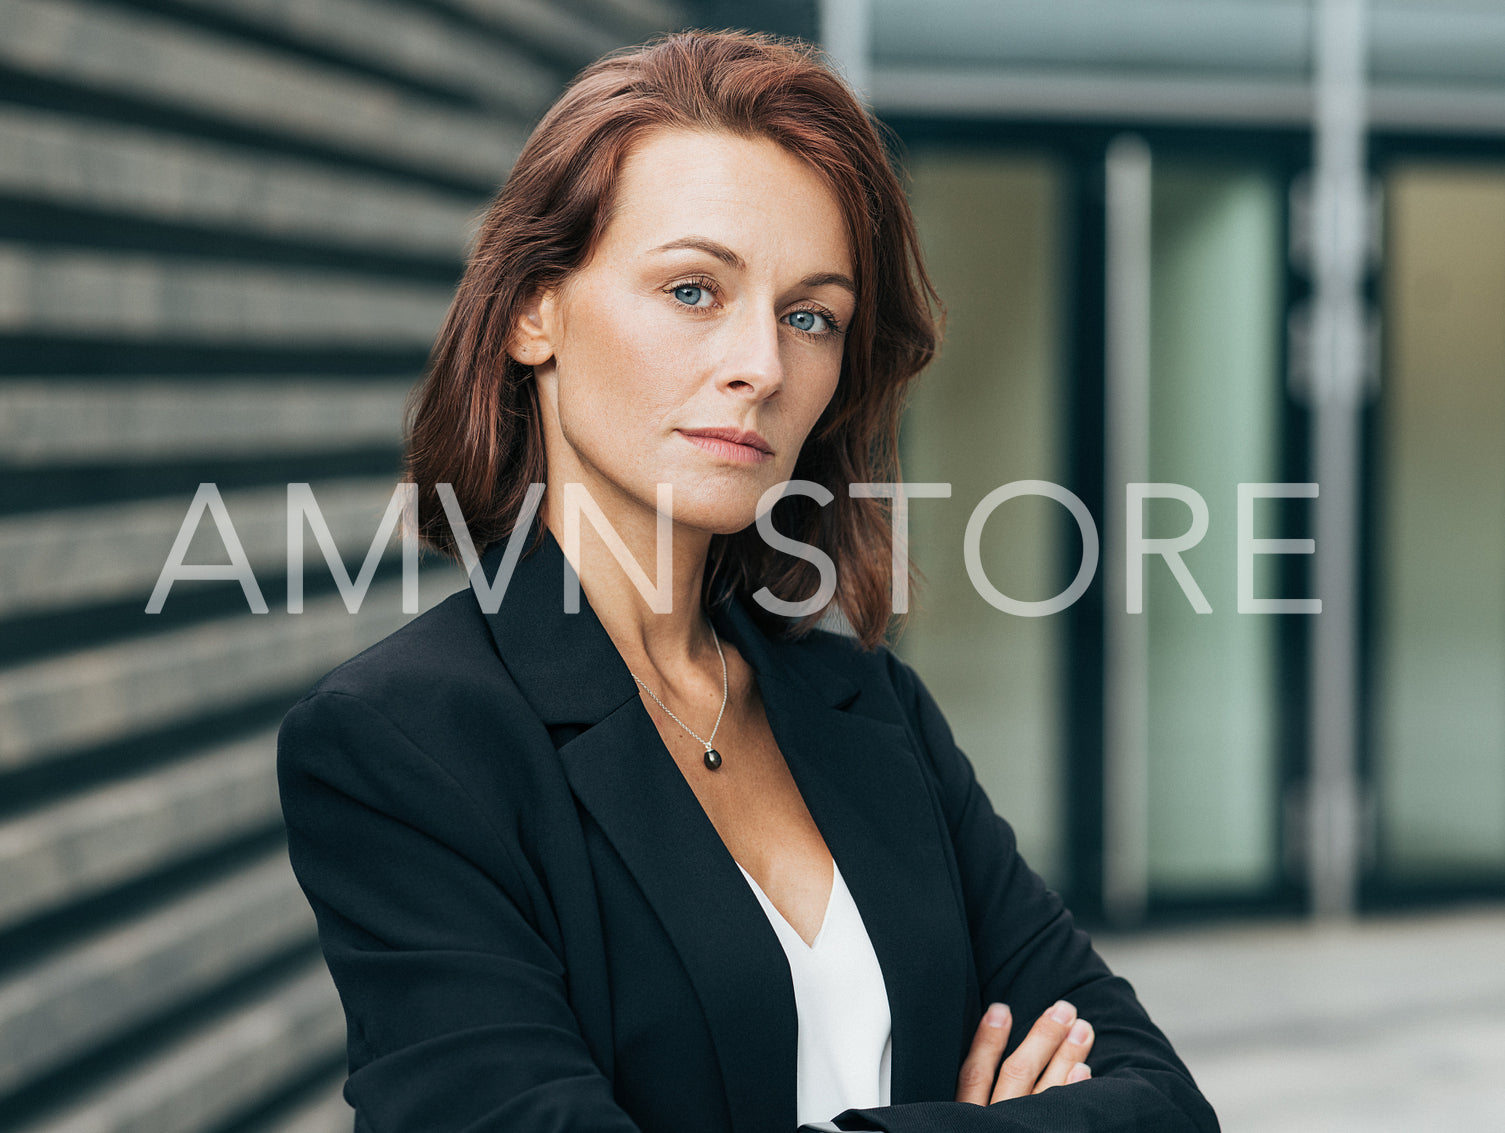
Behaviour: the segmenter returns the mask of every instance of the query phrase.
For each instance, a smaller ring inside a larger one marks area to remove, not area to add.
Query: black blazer
[[[498,613],[483,614],[472,590],[459,592],[327,676],[287,714],[279,738],[278,771],[292,867],[317,916],[320,944],[347,1014],[349,1075],[345,1088],[360,1133],[794,1133],[797,1018],[787,961],[763,910],[661,741],[623,661],[590,607],[563,613],[564,556],[549,537],[519,562]],[[774,736],[859,908],[884,974],[893,1019],[891,1104],[847,1119],[898,1133],[930,1131],[1216,1130],[1212,1111],[1125,981],[1110,974],[1056,897],[1020,859],[1010,827],[994,813],[928,691],[888,649],[865,653],[843,636],[818,631],[797,643],[769,638],[737,603],[713,615],[755,671]],[[952,1102],[960,1063],[987,1001],[1009,1002],[1017,1021],[1011,1047],[1054,1000],[1065,997],[1096,1027],[1091,1081],[984,1108]],[[489,578],[501,560],[501,544],[482,559]]]

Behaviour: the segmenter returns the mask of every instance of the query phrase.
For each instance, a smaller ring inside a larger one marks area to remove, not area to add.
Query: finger
[[[1056,1052],[1065,1040],[1076,1017],[1076,1007],[1065,1001],[1058,1001],[1052,1008],[1039,1018],[1021,1044],[1001,1066],[991,1100],[995,1102],[1029,1095],[1034,1089],[1037,1081]]]
[[[990,1006],[980,1022],[967,1057],[959,1072],[956,1101],[980,1105],[987,1105],[1000,1060],[1010,1032],[1012,1020],[1009,1008],[1005,1004],[995,1003]]]
[[[1090,1066],[1085,1063],[1080,1063],[1072,1068],[1067,1078],[1067,1084],[1073,1084],[1090,1079],[1092,1075]]]
[[[1085,1063],[1095,1038],[1093,1027],[1084,1019],[1078,1018],[1039,1078],[1032,1092],[1037,1093],[1054,1086],[1067,1084],[1074,1068]]]

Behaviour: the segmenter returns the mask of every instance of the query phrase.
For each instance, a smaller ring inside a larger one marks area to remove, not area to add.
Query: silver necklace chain
[[[713,748],[713,741],[722,719],[728,699],[729,686],[727,666],[713,623],[710,627],[723,672],[723,700],[709,739],[700,736],[675,714],[664,703],[644,682],[629,670],[635,682],[658,704],[661,709],[683,729],[705,747],[705,763],[708,769],[715,770],[721,766],[721,756]]]

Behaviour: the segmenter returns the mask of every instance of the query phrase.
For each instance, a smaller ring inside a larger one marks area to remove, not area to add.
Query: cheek
[[[573,304],[563,337],[563,347],[559,352],[561,398],[575,409],[590,409],[608,415],[623,406],[648,347],[641,321],[622,304],[595,300],[587,293]]]
[[[808,443],[818,421],[835,395],[839,382],[842,356],[834,350],[835,361],[824,358],[807,358],[796,375],[797,380],[787,383],[782,395],[786,398],[784,408],[790,422],[799,429],[800,444],[789,457],[787,467],[782,469],[782,475],[787,478],[794,475],[795,464]]]
[[[653,306],[619,296],[574,306],[559,357],[559,400],[562,423],[571,441],[586,441],[589,436],[606,436],[619,443],[624,429],[654,425],[683,398],[675,377],[693,370],[689,360],[678,355],[673,328]]]
[[[835,395],[839,383],[842,365],[842,354],[837,350],[831,350],[831,356],[811,360],[801,387],[807,393],[802,399],[801,409],[808,428],[814,425]]]
[[[640,314],[625,304],[595,299],[588,294],[576,305],[565,331],[561,363],[573,383],[604,389],[625,380],[641,362],[641,355],[647,346]]]

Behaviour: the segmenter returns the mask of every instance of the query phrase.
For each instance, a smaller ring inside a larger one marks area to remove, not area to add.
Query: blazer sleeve
[[[346,1012],[350,1071],[344,1095],[356,1110],[356,1133],[508,1133],[537,1129],[599,1133],[635,1133],[636,1126],[614,1101],[610,1084],[593,1060],[566,997],[563,964],[523,912],[529,905],[527,876],[483,807],[417,743],[360,697],[324,690],[302,700],[286,717],[279,735],[278,774],[292,868],[316,915],[320,945]]]
[[[952,1102],[913,1103],[841,1114],[835,1123],[842,1128],[876,1127],[889,1133],[1039,1133],[1077,1130],[1110,1133],[1217,1133],[1218,1120],[1168,1041],[1143,1010],[1128,982],[1110,972],[1060,900],[1022,860],[1010,825],[996,814],[927,688],[909,667],[890,655],[894,682],[937,792],[955,850],[983,1002],[1008,1002],[1016,1022],[1009,1041],[1010,1054],[1038,1018],[1058,999],[1068,999],[1093,1026],[1096,1038],[1089,1060],[1094,1075],[1088,1081],[986,1106]]]

